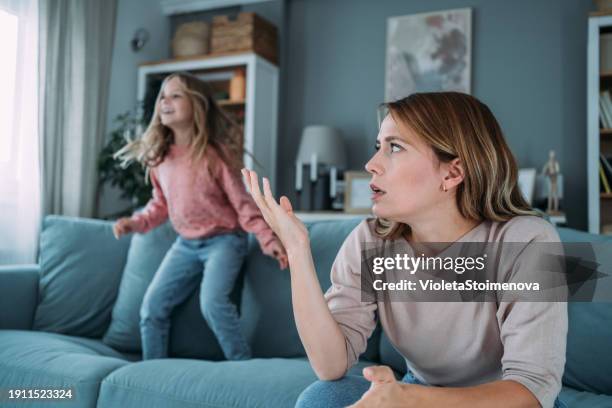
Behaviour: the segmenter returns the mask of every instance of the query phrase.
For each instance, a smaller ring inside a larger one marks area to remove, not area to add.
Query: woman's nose
[[[372,174],[380,175],[383,173],[383,169],[381,165],[379,164],[377,160],[378,152],[366,163],[365,167],[366,171]]]

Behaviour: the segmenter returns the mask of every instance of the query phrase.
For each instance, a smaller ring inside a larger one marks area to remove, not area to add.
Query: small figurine
[[[552,215],[556,215],[560,214],[559,208],[558,185],[558,177],[560,173],[560,166],[555,157],[555,153],[552,149],[549,153],[549,158],[547,162],[543,167],[542,174],[548,177],[549,182],[548,199],[546,212]]]

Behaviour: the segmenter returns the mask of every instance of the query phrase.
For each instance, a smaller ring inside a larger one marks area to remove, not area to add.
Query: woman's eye
[[[404,150],[403,149],[400,145],[393,143],[390,144],[390,149],[392,153],[396,153],[402,151],[400,150]]]
[[[375,151],[381,150],[380,149],[381,146],[380,143],[377,142],[374,147]]]

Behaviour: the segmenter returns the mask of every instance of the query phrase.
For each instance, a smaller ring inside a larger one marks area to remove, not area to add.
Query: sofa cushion
[[[0,389],[15,388],[23,389],[32,388],[71,388],[74,400],[66,406],[75,407],[95,407],[100,384],[103,378],[116,369],[129,363],[120,354],[96,340],[75,337],[52,333],[10,330],[0,330]],[[40,406],[54,405],[46,403]]]
[[[380,364],[390,366],[397,374],[404,375],[407,371],[406,362],[404,358],[395,348],[387,336],[383,331],[380,338]]]
[[[593,295],[595,299],[605,299],[609,301],[581,302],[569,302],[568,307],[568,328],[566,362],[563,383],[579,391],[612,395],[612,376],[610,376],[610,367],[612,367],[612,354],[610,350],[612,339],[612,294],[612,238],[601,235],[596,235],[565,228],[559,228],[560,237],[564,243],[590,243],[590,245],[565,245],[566,256],[579,258],[599,265],[597,269],[609,276],[589,281],[583,286],[582,291]]]
[[[288,270],[281,271],[275,260],[262,254],[256,243],[252,243],[246,262],[244,274],[244,286],[241,302],[241,325],[250,342],[255,357],[287,357],[304,356],[305,352],[299,338],[292,311],[290,275]],[[331,267],[340,247],[349,233],[358,225],[361,218],[340,221],[330,221],[307,223],[314,262],[318,278],[323,292],[331,285],[330,278]],[[378,356],[378,335],[372,335],[364,358],[375,360]]]
[[[610,350],[612,343],[612,303],[570,303],[568,307],[569,323],[567,342],[566,362],[563,383],[579,390],[612,395],[612,378],[610,374],[612,365],[612,354]]]
[[[113,235],[111,222],[59,216],[48,216],[44,219],[40,240],[40,268],[39,301],[33,325],[34,329],[80,336],[98,338],[102,336],[110,323],[111,311],[116,298],[118,288],[130,241],[129,236],[116,241]]]
[[[113,372],[102,382],[97,408],[134,407],[161,408],[197,407],[273,407],[277,408],[294,407],[297,397],[307,386],[317,380],[306,358],[286,359],[275,358],[217,362],[177,359],[150,360],[123,367]],[[350,374],[360,374],[362,369],[368,363],[359,363]]]
[[[563,387],[558,397],[558,398],[567,408],[607,408],[612,407],[612,395],[602,395],[583,391],[579,391],[569,387]]]
[[[141,341],[139,325],[139,311],[146,290],[163,258],[177,236],[170,223],[168,222],[146,234],[135,234],[132,239],[119,289],[118,297],[112,312],[112,321],[103,339],[104,343],[124,352],[137,353],[141,352]],[[200,311],[198,296],[199,296],[199,285],[192,295],[174,310],[171,319],[171,327],[169,345],[169,355],[175,357],[185,357],[218,360],[223,358],[223,354],[214,335],[207,325]]]
[[[110,325],[103,338],[104,343],[119,350],[129,352],[141,352],[141,343],[139,327],[139,310],[146,290],[167,251],[176,238],[176,234],[168,222],[146,234],[134,234],[131,243],[124,268],[116,302],[112,310],[112,319]]]

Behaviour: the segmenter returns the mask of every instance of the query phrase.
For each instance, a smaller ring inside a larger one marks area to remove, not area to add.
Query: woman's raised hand
[[[289,254],[293,252],[298,251],[309,245],[308,231],[303,223],[294,214],[290,201],[286,196],[282,196],[278,204],[272,194],[268,178],[263,178],[263,194],[260,189],[257,172],[246,169],[242,169],[242,173],[245,178],[250,190],[250,193],[262,213],[263,217],[270,227],[278,237]]]

